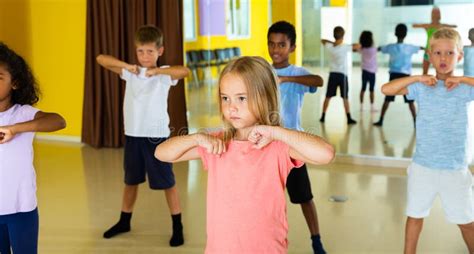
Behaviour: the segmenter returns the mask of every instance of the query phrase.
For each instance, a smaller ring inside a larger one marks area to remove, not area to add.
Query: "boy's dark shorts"
[[[137,137],[125,136],[124,157],[124,182],[128,185],[136,185],[145,182],[147,174],[149,186],[152,189],[168,189],[176,185],[171,163],[163,162],[155,158],[154,155],[156,146],[168,139],[166,138],[159,138]]]
[[[312,200],[313,196],[311,188],[311,184],[309,178],[306,165],[304,163],[303,166],[299,168],[293,168],[287,178],[286,185],[291,202],[295,204],[300,204],[308,202]]]
[[[348,97],[348,89],[349,91],[348,84],[348,79],[346,75],[342,73],[332,72],[330,72],[328,82],[328,87],[326,93],[326,97],[332,97],[336,95],[337,89],[339,86],[340,88],[340,96],[343,98],[347,99]]]
[[[410,75],[402,73],[396,73],[392,72],[394,73],[390,73],[390,81],[394,80],[395,79],[406,77],[410,76]],[[386,96],[385,98],[385,102],[393,102],[395,100],[395,96]],[[403,98],[405,103],[413,103],[414,101],[415,100],[411,100],[407,99],[406,95],[404,95]]]

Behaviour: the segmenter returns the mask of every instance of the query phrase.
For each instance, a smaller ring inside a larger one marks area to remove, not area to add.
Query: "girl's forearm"
[[[472,77],[468,77],[464,76],[463,78],[462,76],[461,83],[464,83],[469,85],[474,86],[474,78]]]
[[[182,79],[188,76],[190,72],[190,71],[187,67],[181,66],[170,66],[172,67],[162,68],[155,68],[155,73],[158,74],[170,75],[173,80]]]
[[[273,127],[273,138],[280,141],[285,143],[293,150],[297,153],[304,157],[303,160],[312,164],[326,164],[330,162],[334,157],[334,148],[329,144],[321,138],[315,135],[299,131],[292,130],[280,127]]]
[[[188,151],[193,148],[198,146],[197,134],[192,134],[190,135],[173,137],[162,143],[162,144],[158,145],[155,151],[155,157],[162,161],[171,162],[177,161]]]
[[[63,117],[58,114],[54,113],[48,113],[38,112],[40,115],[33,120],[21,123],[16,124],[11,126],[12,132],[16,134],[24,132],[51,132],[56,131],[62,129],[66,127],[66,122]]]

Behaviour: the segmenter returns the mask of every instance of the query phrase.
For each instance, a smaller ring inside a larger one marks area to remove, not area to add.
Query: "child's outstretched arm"
[[[458,86],[461,83],[467,84],[471,86],[474,86],[474,79],[473,77],[469,77],[461,76],[462,77],[450,76],[452,77],[448,77],[445,82],[445,85],[448,90],[451,90]]]
[[[126,69],[132,73],[137,74],[139,73],[139,69],[137,65],[132,65],[122,61],[114,57],[109,55],[105,55],[101,54],[96,57],[96,61],[102,66],[107,69],[118,74],[122,74],[122,69]]]
[[[204,133],[197,133],[189,135],[173,137],[162,143],[163,144],[158,145],[155,151],[155,157],[162,161],[174,163],[175,162],[199,159],[200,157],[197,149],[199,145],[206,148],[207,152],[214,154],[219,155],[225,152],[226,150],[224,143],[221,139]]]
[[[426,84],[424,85],[432,86],[436,84],[437,80],[434,76],[428,75],[422,75],[420,76],[412,76],[396,79],[391,81],[387,83],[382,86],[382,93],[386,95],[406,95],[408,92],[407,86],[408,86],[413,83],[420,82]]]
[[[321,39],[321,43],[324,45],[328,43],[333,44],[334,44],[334,42],[326,39]]]
[[[62,129],[66,127],[66,122],[63,117],[58,114],[54,113],[48,113],[39,111],[35,115],[34,119],[26,122],[19,123],[12,125],[0,127],[0,144],[10,141],[17,134],[25,132],[51,132],[56,131]]]
[[[306,86],[315,87],[321,87],[323,84],[323,80],[321,76],[317,75],[303,75],[301,76],[279,76],[279,79],[280,83],[291,82],[301,84]]]
[[[352,43],[352,50],[353,52],[357,52],[361,50],[362,49],[362,45],[358,43],[354,43],[353,45]]]
[[[446,24],[442,24],[443,27],[450,28],[456,28],[457,26],[458,25]]]
[[[188,76],[190,72],[190,71],[187,67],[181,66],[169,66],[171,67],[162,68],[158,67],[149,69],[146,72],[146,76],[150,76],[162,74],[171,76],[171,79],[174,80],[182,79]]]
[[[330,163],[333,159],[335,154],[334,147],[321,138],[315,135],[307,133],[276,126],[254,126],[249,135],[249,140],[255,144],[255,148],[259,149],[267,145],[273,140],[278,140],[287,144],[290,148],[290,157],[294,159],[309,163],[318,165]]]
[[[412,27],[415,28],[422,28],[426,29],[430,27],[432,25],[428,23],[415,23],[417,24],[413,24]]]

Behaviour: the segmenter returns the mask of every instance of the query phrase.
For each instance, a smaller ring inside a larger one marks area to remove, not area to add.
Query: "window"
[[[196,38],[195,13],[195,0],[183,0],[184,24],[184,40],[187,41],[194,41],[198,38]]]
[[[248,38],[250,37],[250,0],[227,0],[226,9],[227,17],[226,15],[227,33],[227,37],[231,39],[235,39]]]

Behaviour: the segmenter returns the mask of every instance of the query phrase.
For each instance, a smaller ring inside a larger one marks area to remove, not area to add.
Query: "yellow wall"
[[[81,136],[85,57],[86,23],[86,0],[30,0],[31,4],[32,52],[33,59],[32,66],[41,87],[43,95],[38,107],[45,111],[54,111],[60,113],[67,121],[67,128],[54,134]]]
[[[330,6],[333,7],[345,7],[347,4],[347,0],[330,0]]]
[[[46,112],[50,111],[59,113],[67,119],[68,127],[54,135],[81,136],[83,91],[85,56],[86,18],[86,0],[0,0],[0,40],[5,42],[28,61],[38,80],[43,95],[37,107]],[[186,42],[184,46],[185,50],[211,48],[240,47],[243,55],[255,55],[262,56],[269,60],[266,43],[267,28],[271,25],[268,21],[268,1],[260,0],[251,2],[251,35],[249,39],[229,40],[224,36],[199,36],[195,42]],[[301,65],[302,34],[301,23],[301,0],[272,0],[272,21],[286,20],[294,24],[297,30],[297,49],[290,59],[292,63]],[[196,0],[196,22],[199,22],[198,4]],[[197,23],[196,28],[200,28]]]
[[[296,49],[294,53],[290,57],[290,62],[297,65],[302,66],[302,47],[303,49],[302,40],[302,14],[301,9],[302,7],[301,0],[272,0],[272,23],[282,20],[292,23],[295,27],[297,37],[296,44]]]
[[[195,1],[196,11],[195,9],[197,27],[196,27],[198,36],[196,41],[189,42],[185,42],[184,46],[185,50],[214,49],[219,48],[240,47],[242,55],[251,55],[264,57],[268,60],[270,60],[267,49],[266,39],[267,30],[270,25],[268,22],[268,2],[260,0],[255,1],[251,1],[250,12],[251,10],[251,28],[250,30],[251,34],[249,39],[230,40],[225,36],[199,36],[199,23],[198,0]]]
[[[30,44],[31,38],[31,32],[29,0],[0,0],[0,40],[7,44],[9,47],[22,56],[29,62],[31,59],[31,49]]]
[[[0,40],[4,41],[13,49],[28,61],[38,81],[42,94],[37,107],[46,112],[56,112],[62,115],[66,120],[68,125],[66,129],[53,133],[56,135],[81,136],[85,53],[86,21],[86,0],[0,0]]]

